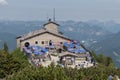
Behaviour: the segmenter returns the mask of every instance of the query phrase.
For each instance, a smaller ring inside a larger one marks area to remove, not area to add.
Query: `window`
[[[63,44],[63,42],[60,42],[60,44]]]
[[[44,41],[42,41],[41,44],[44,44]]]
[[[52,40],[50,40],[49,43],[50,47],[52,44]]]
[[[38,41],[35,41],[35,44],[38,44]]]
[[[24,46],[27,47],[31,46],[30,45],[30,43],[29,42],[25,42]]]

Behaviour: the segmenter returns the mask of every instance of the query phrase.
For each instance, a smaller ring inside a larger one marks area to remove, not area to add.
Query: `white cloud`
[[[0,5],[7,5],[8,4],[6,0],[0,0]]]

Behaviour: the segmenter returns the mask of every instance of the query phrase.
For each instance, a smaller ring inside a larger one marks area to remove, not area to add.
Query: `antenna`
[[[55,23],[55,7],[53,10],[53,20]]]
[[[47,20],[49,19],[48,14],[48,12],[46,16]]]

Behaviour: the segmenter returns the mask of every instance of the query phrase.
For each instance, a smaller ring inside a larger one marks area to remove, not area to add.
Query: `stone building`
[[[57,24],[57,23],[50,20],[48,22],[44,24],[42,29],[31,32],[28,33],[21,36],[19,36],[16,38],[17,44],[17,48],[21,48],[22,49],[24,47],[25,43],[29,43],[31,45],[36,45],[36,44],[43,47],[44,46],[50,45],[49,44],[51,40],[54,44],[57,44],[62,43],[66,41],[70,41],[70,39],[62,35],[58,30],[59,24]]]

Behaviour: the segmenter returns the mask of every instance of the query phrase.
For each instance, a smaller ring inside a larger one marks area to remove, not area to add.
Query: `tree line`
[[[33,66],[30,64],[29,63],[26,56],[19,50],[21,49],[16,49],[10,53],[9,50],[6,43],[5,42],[3,49],[0,49],[0,79],[13,80],[107,80],[108,76],[111,75],[116,75],[120,76],[120,68],[115,68],[113,61],[111,57],[107,57],[101,54],[97,55],[93,52],[92,53],[96,62],[97,62],[97,66],[92,67],[88,68],[84,68],[78,69],[76,68],[72,69],[74,68],[60,67],[59,65],[55,66],[54,63],[51,63],[51,65],[47,67],[43,67],[41,66],[37,68]]]

